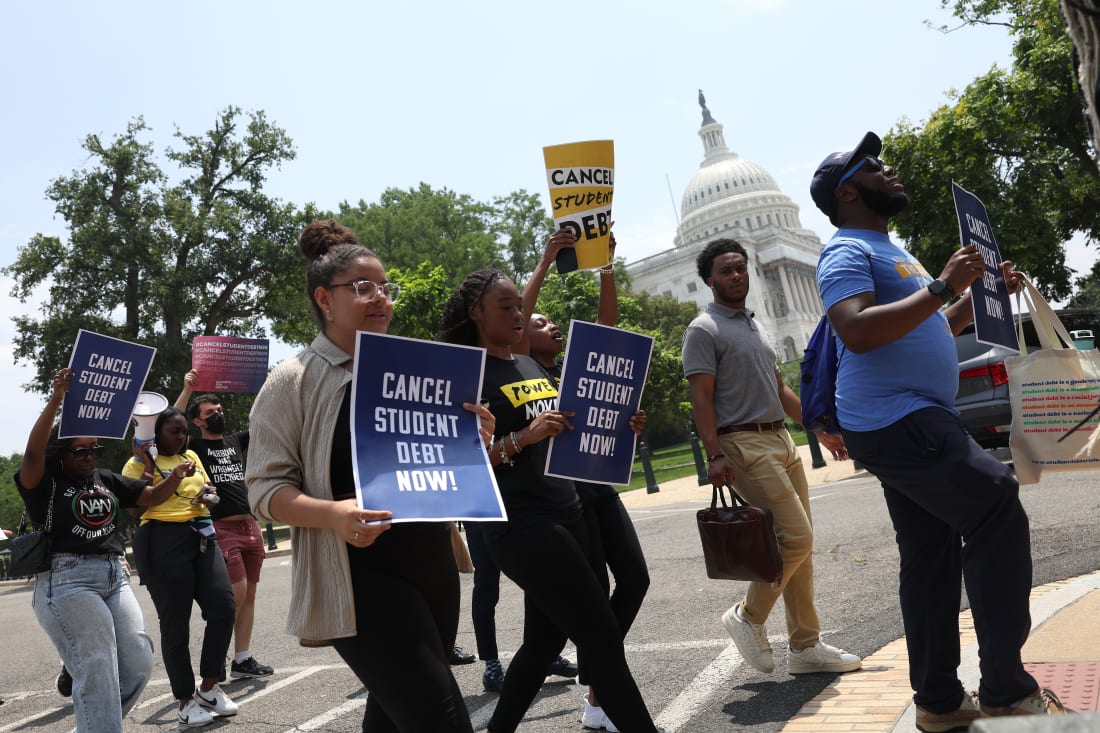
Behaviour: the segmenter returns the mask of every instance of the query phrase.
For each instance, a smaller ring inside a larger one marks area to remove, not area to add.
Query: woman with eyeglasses
[[[72,695],[77,732],[122,732],[124,715],[135,705],[150,676],[153,661],[152,644],[125,568],[121,509],[156,505],[172,494],[183,478],[183,471],[174,471],[156,483],[128,478],[95,466],[102,449],[93,437],[59,438],[59,427],[53,425],[59,407],[73,380],[74,371],[66,367],[53,375],[51,396],[31,431],[15,482],[34,525],[49,528],[52,539],[51,567],[36,576],[33,603],[36,617],[56,648],[72,678]]]
[[[274,367],[254,403],[250,418],[251,440],[246,476],[252,510],[261,521],[280,521],[292,526],[292,597],[286,629],[306,646],[331,643],[369,692],[362,730],[409,733],[469,733],[472,729],[464,699],[451,671],[448,656],[456,638],[459,606],[459,582],[447,523],[387,523],[391,513],[383,508],[359,509],[355,498],[350,413],[353,360],[357,331],[386,333],[400,288],[388,282],[383,264],[373,252],[358,243],[352,231],[333,220],[311,222],[300,235],[300,247],[307,260],[307,294],[322,331],[304,351]],[[482,407],[466,403],[464,407],[482,416],[482,440],[492,437],[492,415]]]
[[[189,429],[185,414],[172,406],[159,414],[154,426],[155,454],[146,447],[139,448],[123,468],[122,475],[149,481],[179,475],[178,485],[161,502],[145,510],[133,542],[134,556],[141,582],[146,586],[157,610],[160,629],[162,658],[173,695],[179,702],[177,716],[179,723],[192,728],[212,723],[215,717],[236,715],[239,706],[225,695],[218,683],[225,679],[225,662],[232,635],[236,608],[226,565],[217,541],[208,506],[219,501],[196,454],[188,449]],[[197,690],[189,647],[192,606],[197,601],[206,623],[199,665],[200,683]]]

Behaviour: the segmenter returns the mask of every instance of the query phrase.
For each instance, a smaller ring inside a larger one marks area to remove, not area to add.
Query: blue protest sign
[[[575,429],[564,431],[551,440],[545,472],[549,475],[595,483],[627,485],[630,480],[635,451],[636,437],[629,427],[629,420],[639,407],[652,353],[653,338],[616,328],[574,320],[570,324],[559,390],[558,409],[576,413],[572,420]]]
[[[125,437],[132,414],[156,353],[154,348],[117,339],[81,329],[78,333],[69,364],[74,373],[71,385],[63,403],[58,437],[96,437],[120,439]]]
[[[959,226],[961,246],[975,246],[981,255],[985,265],[985,274],[971,285],[971,297],[974,310],[975,334],[978,341],[992,345],[998,345],[1019,353],[1017,333],[1013,323],[1011,305],[1000,263],[1003,259],[996,244],[985,206],[978,198],[952,181],[952,190]]]
[[[351,412],[353,464],[358,502],[364,508],[391,511],[393,522],[470,520],[487,521],[507,519],[503,504],[479,431],[479,418],[462,407],[464,402],[479,403],[485,360],[484,349],[364,332],[357,333]]]

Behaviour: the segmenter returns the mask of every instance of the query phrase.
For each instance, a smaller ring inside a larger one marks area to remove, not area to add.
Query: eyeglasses
[[[103,445],[95,444],[90,447],[71,448],[67,450],[76,460],[80,460],[86,458],[91,455],[98,457],[103,453]]]
[[[879,172],[885,169],[885,164],[880,158],[873,156],[867,156],[846,172],[837,183],[837,189],[841,186],[863,166],[867,166],[871,172]]]
[[[362,279],[341,283],[332,283],[329,287],[338,287],[347,286],[353,288],[357,297],[363,298],[369,300],[376,298],[380,290],[390,302],[396,302],[399,296],[401,289],[399,285],[390,282],[379,284],[367,279]]]

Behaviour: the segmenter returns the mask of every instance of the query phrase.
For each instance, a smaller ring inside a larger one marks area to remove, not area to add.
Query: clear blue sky
[[[43,193],[50,181],[87,163],[79,143],[90,132],[112,137],[140,114],[151,127],[156,150],[172,145],[174,129],[196,135],[210,127],[218,110],[230,105],[262,110],[294,140],[298,158],[272,174],[266,190],[283,200],[334,209],[341,201],[375,201],[386,187],[412,187],[422,181],[483,199],[523,188],[546,197],[542,145],[610,137],[616,144],[615,220],[620,254],[630,261],[670,247],[677,223],[665,175],[676,201],[702,158],[696,90],[701,87],[732,151],[765,167],[801,208],[801,222],[827,240],[832,230],[807,196],[811,172],[829,151],[851,148],[867,129],[884,133],[903,116],[919,122],[946,100],[945,91],[961,87],[994,64],[1007,65],[1010,45],[1003,28],[968,28],[945,35],[924,25],[956,24],[936,0],[885,3],[880,0],[702,0],[698,2],[423,2],[391,3],[198,0],[181,4],[70,1],[0,4],[0,25],[9,30],[0,51],[5,112],[0,118],[2,138],[0,264],[8,264],[34,233],[67,235]],[[31,370],[11,366],[12,315],[38,309],[9,297],[10,281],[0,281],[0,377],[11,419],[0,422],[0,455],[20,451],[43,400],[21,393]]]

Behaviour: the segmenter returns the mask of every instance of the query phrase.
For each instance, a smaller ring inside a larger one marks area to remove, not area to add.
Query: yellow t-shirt
[[[146,508],[141,518],[143,525],[149,520],[156,520],[166,522],[188,522],[191,518],[209,516],[209,511],[205,504],[192,504],[191,499],[200,493],[207,480],[205,469],[195,452],[188,450],[181,454],[170,456],[157,456],[155,463],[157,471],[160,475],[155,475],[150,483],[155,484],[168,477],[173,469],[183,461],[190,460],[195,462],[196,468],[194,475],[183,479],[173,494],[161,504]],[[144,464],[131,456],[123,468],[122,475],[132,478],[140,478],[144,470]]]

